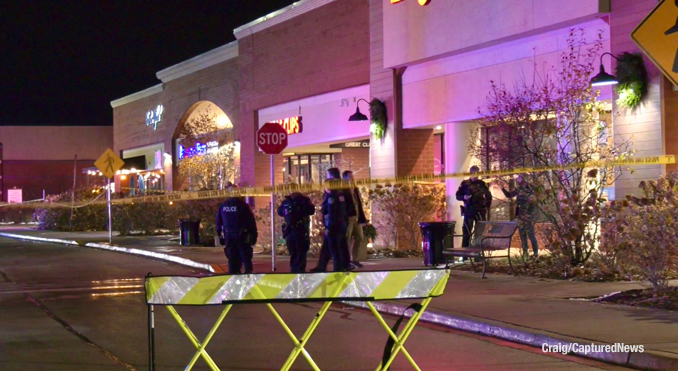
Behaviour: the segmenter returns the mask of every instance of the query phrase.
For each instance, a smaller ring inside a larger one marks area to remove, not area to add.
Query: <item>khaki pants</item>
[[[358,220],[357,216],[349,218],[349,222],[347,232],[347,241],[349,245],[351,253],[351,261],[355,262],[364,261],[367,257],[367,252],[363,245],[364,237],[362,227],[357,221]]]

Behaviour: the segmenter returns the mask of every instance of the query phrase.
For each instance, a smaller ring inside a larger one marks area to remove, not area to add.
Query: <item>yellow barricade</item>
[[[212,371],[219,371],[218,367],[205,349],[234,304],[261,303],[266,305],[294,343],[294,349],[280,370],[289,370],[301,353],[315,371],[321,370],[304,347],[334,301],[365,301],[369,308],[393,341],[390,356],[379,364],[377,371],[388,369],[398,353],[402,352],[416,370],[421,370],[403,345],[433,298],[442,295],[449,276],[449,270],[430,269],[363,272],[339,272],[292,274],[280,273],[235,275],[223,275],[204,277],[176,276],[147,276],[145,282],[146,300],[149,316],[149,370],[155,370],[154,323],[154,306],[159,305],[166,307],[197,350],[185,369],[190,371],[201,356]],[[323,302],[322,306],[303,335],[299,338],[293,333],[275,309],[271,303],[293,303],[298,302]],[[200,341],[190,329],[174,307],[183,305],[226,305],[204,340]],[[393,331],[373,305],[372,301],[423,299],[399,335]]]

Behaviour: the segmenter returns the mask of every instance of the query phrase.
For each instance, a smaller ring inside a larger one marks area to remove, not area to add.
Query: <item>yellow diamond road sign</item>
[[[94,164],[102,173],[105,176],[112,179],[116,172],[121,169],[125,162],[110,149],[107,149],[99,158]]]
[[[674,85],[678,85],[678,0],[662,0],[636,28],[631,35],[633,40]]]

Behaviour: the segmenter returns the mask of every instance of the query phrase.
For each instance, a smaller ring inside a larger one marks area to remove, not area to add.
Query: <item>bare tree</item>
[[[547,233],[551,240],[549,250],[567,265],[575,266],[587,260],[599,242],[599,223],[601,208],[605,203],[604,191],[618,175],[621,169],[605,165],[605,161],[628,156],[629,141],[611,141],[612,124],[602,103],[598,101],[598,92],[592,89],[589,80],[603,47],[601,32],[593,42],[588,43],[582,30],[572,29],[567,40],[568,50],[561,55],[558,68],[551,68],[542,75],[538,74],[536,64],[532,82],[519,81],[510,89],[504,85],[493,82],[486,107],[480,111],[482,118],[472,132],[471,153],[481,160],[487,169],[504,170],[519,168],[553,168],[548,171],[536,171],[523,174],[534,194],[534,203],[548,221]],[[603,164],[595,168],[571,167],[599,160]]]

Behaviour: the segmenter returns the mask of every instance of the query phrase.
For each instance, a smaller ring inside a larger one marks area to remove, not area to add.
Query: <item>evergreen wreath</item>
[[[616,103],[620,106],[626,108],[634,109],[640,104],[647,94],[649,80],[647,71],[645,67],[643,58],[640,53],[632,53],[624,52],[618,58],[615,70],[615,76],[619,82],[615,87],[615,91],[618,96]]]
[[[387,112],[385,104],[377,98],[373,98],[370,104],[370,114],[371,120],[370,131],[374,135],[376,139],[381,139],[385,136],[387,121]]]

